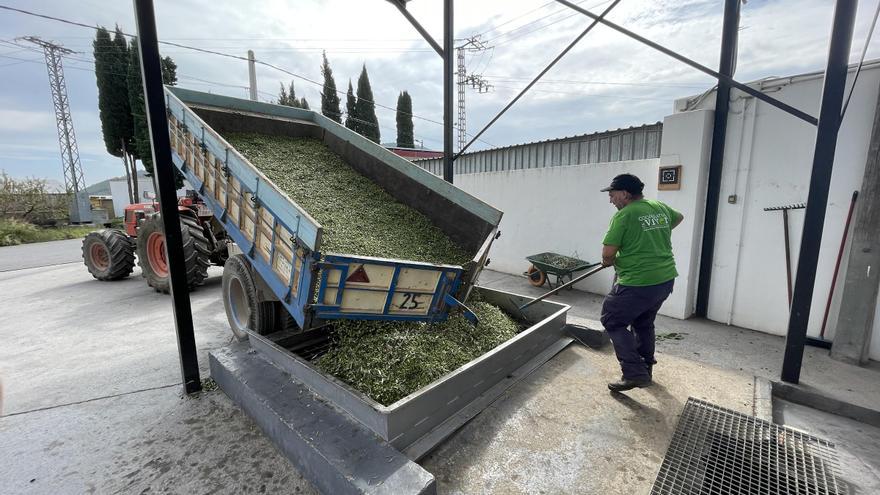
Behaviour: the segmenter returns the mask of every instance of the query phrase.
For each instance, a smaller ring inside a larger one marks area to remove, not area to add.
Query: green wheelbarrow
[[[592,263],[580,259],[551,252],[547,252],[525,257],[533,265],[523,274],[528,277],[530,284],[536,287],[541,287],[546,282],[551,289],[554,288],[550,276],[556,276],[556,287],[564,285],[566,276],[571,282],[574,273],[597,265],[600,263]]]

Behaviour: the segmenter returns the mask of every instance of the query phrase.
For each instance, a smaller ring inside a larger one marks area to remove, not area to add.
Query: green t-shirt
[[[638,286],[656,285],[673,279],[678,275],[672,252],[671,237],[672,223],[681,215],[669,206],[656,200],[642,199],[633,202],[621,209],[612,217],[609,228],[603,240],[604,245],[619,247],[614,267],[618,277],[617,283],[621,285]]]

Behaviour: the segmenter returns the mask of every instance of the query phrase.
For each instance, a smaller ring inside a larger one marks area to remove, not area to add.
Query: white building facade
[[[529,267],[524,257],[548,250],[598,262],[602,238],[614,209],[600,189],[619,173],[632,173],[644,179],[646,195],[668,203],[685,215],[685,222],[674,231],[673,242],[679,274],[674,292],[660,313],[682,319],[694,314],[714,110],[714,92],[702,98],[688,98],[675,101],[674,113],[663,120],[660,157],[521,169],[511,166],[504,170],[456,174],[456,185],[504,211],[503,236],[492,246],[492,269],[519,275]],[[783,336],[788,328],[788,302],[782,217],[779,211],[763,211],[767,207],[806,202],[817,128],[740,91],[733,89],[728,122],[708,314],[709,320]],[[864,65],[839,134],[814,291],[808,335],[819,336],[852,193],[861,188],[880,85],[880,60]],[[818,115],[822,86],[822,72],[782,78],[766,79],[751,85],[809,114]],[[848,257],[845,249],[826,324],[825,337],[833,340]],[[789,212],[792,273],[796,272],[797,256],[801,241],[804,209]],[[680,189],[657,191],[659,167],[681,165]],[[602,272],[580,284],[580,289],[603,294],[610,288],[612,273]],[[880,361],[880,314],[875,318],[870,357]],[[854,67],[849,73],[848,86],[852,84]]]

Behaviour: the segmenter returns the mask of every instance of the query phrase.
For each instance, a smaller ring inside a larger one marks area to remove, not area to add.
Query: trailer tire
[[[246,340],[249,333],[245,330],[249,329],[260,335],[265,335],[276,331],[276,301],[260,301],[256,285],[247,260],[243,255],[235,255],[228,258],[224,266],[222,281],[222,294],[224,306],[229,324],[235,337],[239,340]]]
[[[157,214],[143,223],[138,230],[137,245],[138,263],[149,286],[154,288],[157,292],[168,293],[170,288],[170,273],[165,250],[165,236],[163,223]],[[207,275],[207,268],[210,264],[209,256],[211,252],[208,241],[201,226],[197,221],[184,215],[180,215],[180,225],[186,271],[187,287],[191,290],[203,283]]]
[[[103,229],[87,234],[83,241],[82,248],[82,257],[89,272],[96,280],[107,281],[119,280],[127,277],[132,273],[135,262],[134,246],[131,240],[124,232],[114,229]]]
[[[286,331],[295,332],[300,330],[299,324],[287,310],[279,300],[275,302],[276,307],[275,308],[278,319],[278,323],[277,326],[279,331]]]

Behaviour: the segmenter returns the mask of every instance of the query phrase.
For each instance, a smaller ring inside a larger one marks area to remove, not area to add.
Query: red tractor
[[[159,213],[159,205],[154,201],[149,203],[139,203],[126,206],[124,217],[125,230],[115,229],[104,229],[89,233],[83,241],[82,254],[85,265],[94,278],[104,281],[123,279],[133,272],[136,249],[139,264],[149,286],[160,292],[167,293],[170,285],[168,264],[166,255],[164,226]],[[190,193],[178,200],[178,206],[188,285],[190,289],[202,284],[207,275],[207,267],[212,264],[223,266],[228,256],[228,243],[223,227],[215,220],[211,211],[196,194]]]

